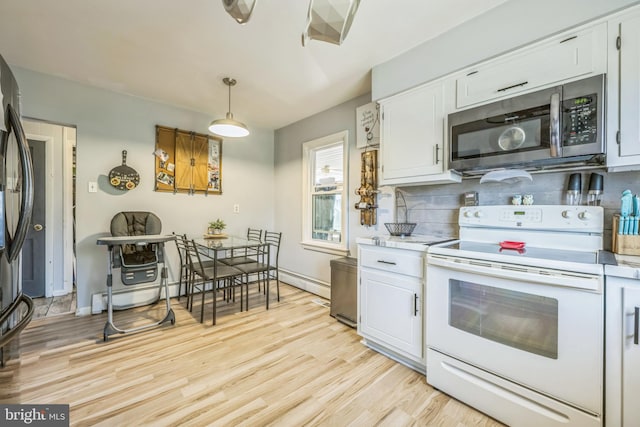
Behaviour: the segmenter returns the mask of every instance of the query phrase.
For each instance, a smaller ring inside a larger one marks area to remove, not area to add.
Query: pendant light
[[[233,115],[231,112],[231,87],[237,83],[235,79],[225,77],[223,80],[224,84],[229,87],[229,108],[225,119],[219,119],[212,121],[209,127],[209,131],[217,135],[225,137],[243,137],[249,135],[249,131],[245,124],[238,121],[234,120]]]
[[[235,19],[238,23],[242,25],[246,23],[250,18],[254,7],[257,0],[222,0],[223,5],[228,14]]]

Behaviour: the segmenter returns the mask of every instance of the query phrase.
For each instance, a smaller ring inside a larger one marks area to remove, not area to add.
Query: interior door
[[[33,164],[34,180],[34,201],[31,225],[28,230],[23,246],[22,253],[22,266],[23,292],[30,297],[42,297],[46,295],[45,282],[46,263],[45,244],[45,234],[44,230],[45,222],[45,198],[46,194],[45,187],[45,142],[36,140],[28,140]]]

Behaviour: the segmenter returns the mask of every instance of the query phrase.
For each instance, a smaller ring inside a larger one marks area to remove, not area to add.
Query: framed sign
[[[380,130],[379,109],[379,105],[373,101],[356,109],[356,148],[364,148],[368,146],[375,146],[380,144]]]

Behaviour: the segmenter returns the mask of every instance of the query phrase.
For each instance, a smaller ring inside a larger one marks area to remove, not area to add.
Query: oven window
[[[558,345],[558,303],[557,299],[451,279],[449,283],[449,325],[456,328],[489,340],[553,359],[557,359]]]

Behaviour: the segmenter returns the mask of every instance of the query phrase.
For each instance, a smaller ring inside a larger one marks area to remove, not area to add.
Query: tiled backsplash
[[[601,169],[579,171],[543,173],[532,174],[533,181],[523,180],[513,183],[479,183],[479,178],[464,179],[461,184],[451,184],[399,187],[398,191],[402,192],[407,206],[407,222],[414,222],[418,224],[413,234],[423,234],[445,236],[457,236],[458,230],[457,216],[459,207],[463,205],[463,196],[465,192],[474,191],[479,194],[479,205],[491,205],[510,204],[513,194],[533,194],[535,204],[565,204],[565,192],[570,174],[578,172],[582,174],[582,204],[586,204],[586,196],[591,172],[602,174],[604,178],[604,191],[601,205],[605,208],[605,220],[604,249],[611,249],[611,237],[612,215],[619,211],[622,190],[629,189],[635,194],[640,192],[640,172],[630,172],[608,173]],[[397,221],[405,221],[405,214],[402,197],[397,197],[396,201]]]

